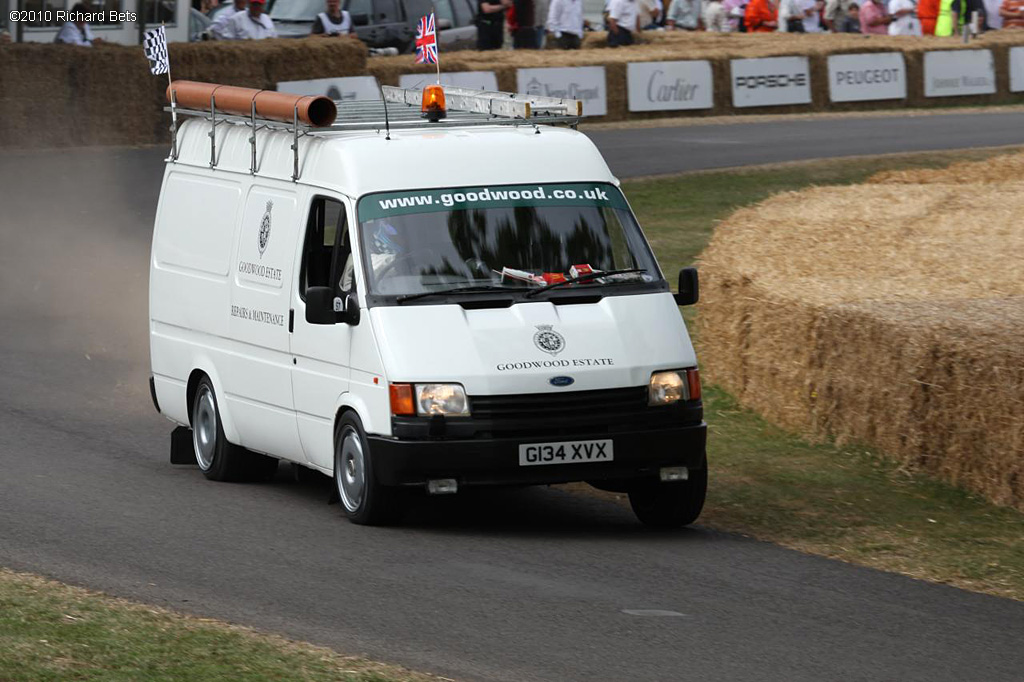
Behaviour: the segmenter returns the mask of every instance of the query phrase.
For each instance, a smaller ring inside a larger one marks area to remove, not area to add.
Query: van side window
[[[304,300],[306,291],[309,287],[334,287],[336,291],[340,290],[340,281],[351,251],[349,241],[345,208],[341,202],[325,197],[315,197],[312,203],[307,223],[299,280],[300,294]]]

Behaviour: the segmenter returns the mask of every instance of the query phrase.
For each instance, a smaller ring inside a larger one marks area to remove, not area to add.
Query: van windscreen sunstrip
[[[595,183],[478,187],[371,194],[358,202],[358,215],[370,294],[405,297],[440,291],[535,288],[578,279],[572,286],[603,287],[621,283],[650,284],[662,281],[657,265],[621,192],[611,184]],[[633,272],[601,276],[602,272],[632,270]]]

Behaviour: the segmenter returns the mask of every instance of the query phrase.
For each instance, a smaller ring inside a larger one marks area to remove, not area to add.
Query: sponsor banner
[[[834,55],[828,57],[829,87],[831,102],[871,101],[878,100],[905,99],[907,94],[905,61],[902,53],[886,53]]]
[[[924,92],[926,97],[941,97],[992,94],[996,93],[996,84],[993,54],[990,50],[950,50],[942,51],[926,52],[924,56],[924,71],[925,85]]]
[[[668,61],[656,62],[628,63],[627,70],[628,111],[644,111],[709,109],[713,107],[712,69],[709,61]]]
[[[549,68],[522,68],[517,70],[517,92],[528,94],[583,100],[583,116],[601,116],[607,113],[605,68],[601,66]]]
[[[1024,91],[1024,47],[1011,47],[1009,53],[1010,87],[1010,92],[1019,92]]]
[[[498,85],[495,73],[491,71],[466,71],[462,72],[441,72],[439,81],[444,85],[480,90],[498,91]],[[399,78],[399,87],[406,88],[421,88],[437,82],[437,73],[418,73],[416,74],[402,74]]]
[[[277,83],[277,91],[303,95],[324,95],[335,101],[380,100],[380,94],[375,77],[371,76],[360,76],[356,77],[328,78],[281,82]]]
[[[755,59],[734,59],[730,61],[731,73],[733,106],[737,108],[768,106],[778,106],[811,103],[810,74],[808,57],[778,57]]]

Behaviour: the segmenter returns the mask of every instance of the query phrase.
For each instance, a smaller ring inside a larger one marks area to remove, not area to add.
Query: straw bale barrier
[[[904,106],[927,107],[945,103],[980,104],[1024,101],[1024,94],[1009,92],[1008,56],[1010,47],[1024,44],[1024,31],[994,31],[966,46],[957,39],[849,35],[737,34],[644,32],[642,45],[609,49],[605,32],[588,33],[583,49],[575,51],[543,50],[444,52],[441,61],[442,71],[495,71],[500,89],[515,90],[517,68],[597,65],[605,67],[608,115],[591,119],[608,121],[686,116],[864,110]],[[141,48],[110,45],[87,48],[47,44],[0,44],[0,148],[166,142],[167,116],[161,112],[163,80],[148,74]],[[170,54],[174,77],[272,89],[281,81],[371,74],[385,84],[397,85],[401,73],[430,72],[432,67],[414,65],[410,55],[368,59],[358,42],[282,39],[268,41],[171,43]],[[711,62],[714,88],[713,108],[707,110],[628,112],[626,80],[627,63],[699,59]],[[807,105],[733,109],[731,100],[730,59],[797,55],[809,58],[813,102]],[[828,90],[827,61],[828,55],[898,51],[905,55],[908,95],[905,101],[830,103]],[[992,49],[996,68],[997,92],[993,95],[928,100],[923,93],[923,53],[929,50]],[[39,120],[60,121],[59,125],[38,126]]]
[[[1024,192],[1024,154],[986,162],[957,165],[943,173],[917,171],[899,176],[889,174],[859,186],[821,187],[778,195],[755,207],[739,210],[720,226],[702,258],[702,300],[699,317],[700,356],[706,376],[770,420],[808,435],[874,445],[909,468],[923,470],[981,494],[996,503],[1024,510]]]
[[[24,43],[0,47],[0,147],[41,147],[119,144],[144,144],[168,141],[169,115],[163,112],[166,77],[151,76],[141,48],[107,44],[91,48],[64,45]],[[170,43],[169,50],[174,77],[273,90],[278,81],[365,74],[366,51],[353,41],[288,40],[280,39],[262,41],[182,43]]]
[[[1010,47],[1024,44],[1024,31],[989,32],[966,47],[958,38],[883,36],[848,34],[733,34],[673,32],[643,32],[643,44],[618,48],[607,48],[607,33],[597,32],[588,34],[583,49],[574,51],[549,50],[537,51],[528,50],[479,52],[471,50],[445,53],[441,60],[442,71],[495,71],[500,89],[511,91],[516,90],[516,69],[521,68],[595,66],[605,66],[608,114],[593,121],[662,118],[669,116],[705,116],[735,114],[779,114],[815,111],[854,111],[904,106],[931,107],[944,101],[924,97],[923,55],[927,50],[992,49],[996,69],[997,93],[993,95],[947,98],[944,103],[971,104],[1000,103],[1024,101],[1024,95],[1009,92],[1008,52]],[[712,67],[715,105],[710,110],[628,112],[626,77],[627,63],[672,60],[709,60]],[[809,58],[812,90],[812,104],[803,105],[733,109],[731,98],[730,59],[804,55]],[[906,101],[830,103],[829,97],[827,61],[828,55],[901,51],[906,59],[908,92]],[[384,84],[396,85],[402,73],[429,73],[434,67],[414,66],[406,55],[371,59],[367,69]]]
[[[1024,154],[1007,154],[994,157],[983,162],[969,161],[957,162],[944,169],[920,169],[885,171],[877,173],[868,179],[867,183],[890,184],[938,184],[961,183],[1018,184],[1024,180]]]

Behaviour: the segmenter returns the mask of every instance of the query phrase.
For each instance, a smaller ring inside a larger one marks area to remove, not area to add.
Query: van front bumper
[[[368,436],[376,479],[383,485],[420,486],[433,479],[454,478],[462,485],[525,485],[657,477],[660,467],[677,466],[699,469],[705,467],[706,423],[702,423],[655,430],[617,432],[616,434],[572,437],[563,440],[612,439],[614,460],[609,462],[520,466],[519,461],[519,445],[548,442],[564,439],[550,438],[481,439],[465,440],[410,440]]]

